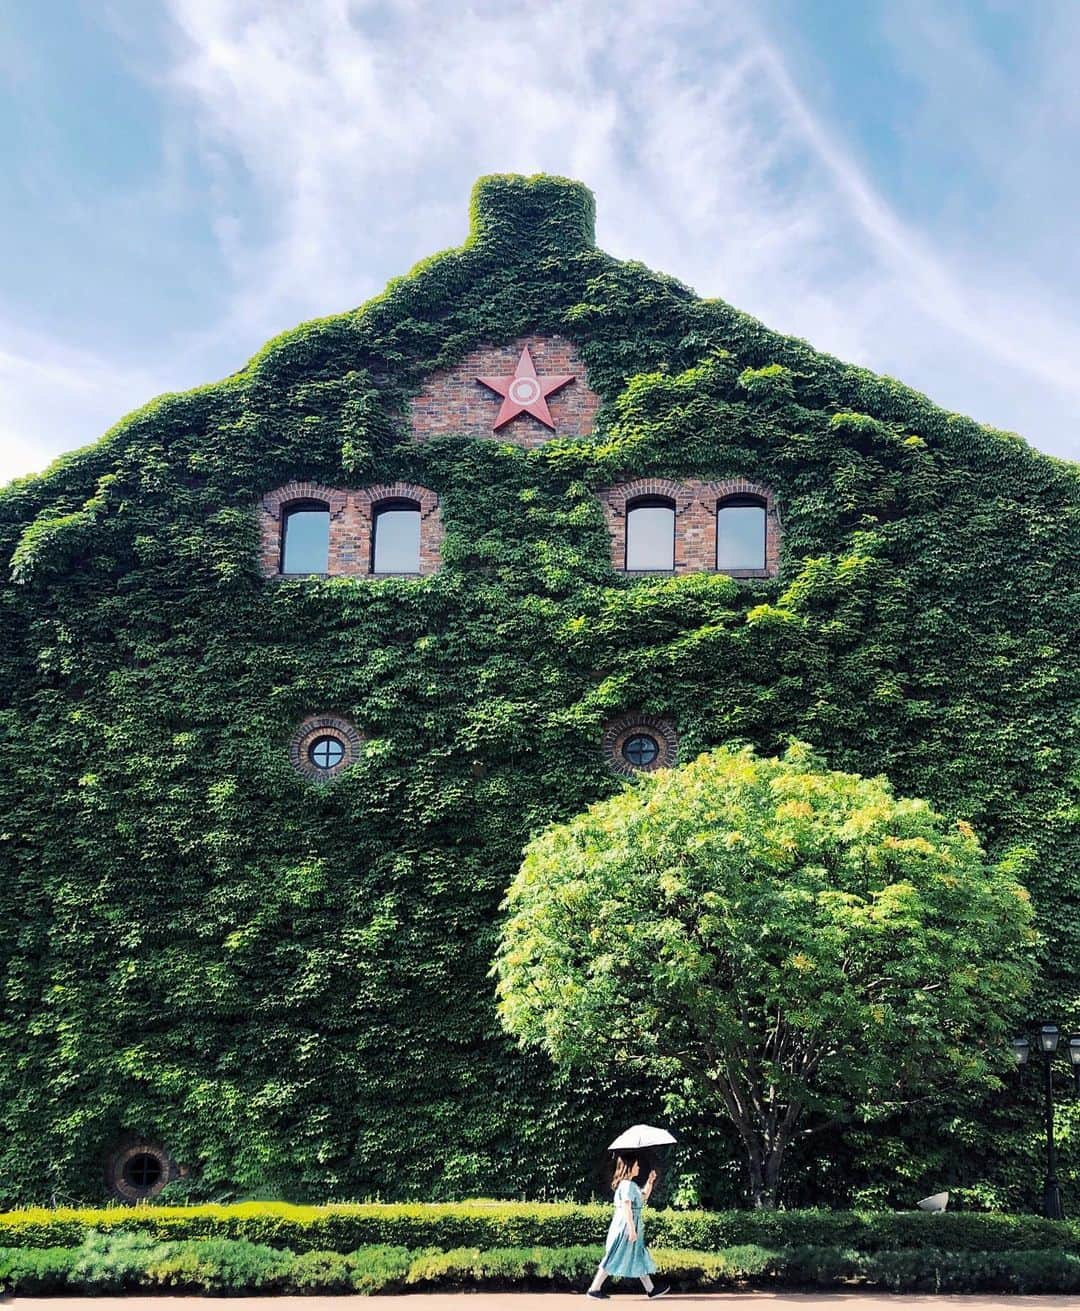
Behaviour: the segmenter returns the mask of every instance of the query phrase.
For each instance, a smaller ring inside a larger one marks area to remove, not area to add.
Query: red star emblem
[[[476,380],[505,398],[492,428],[495,432],[523,412],[527,412],[554,431],[555,427],[545,398],[574,380],[577,375],[555,375],[538,377],[527,345],[522,351],[514,374],[506,376],[478,376]]]

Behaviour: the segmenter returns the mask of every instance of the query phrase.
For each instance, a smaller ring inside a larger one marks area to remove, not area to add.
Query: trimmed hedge
[[[584,1287],[602,1252],[601,1246],[509,1248],[411,1252],[401,1247],[373,1245],[345,1254],[326,1251],[299,1253],[235,1239],[160,1241],[145,1233],[91,1233],[78,1248],[0,1248],[0,1292],[22,1294],[73,1292],[85,1294],[142,1291],[222,1293],[378,1293],[428,1290]],[[868,1252],[812,1246],[773,1250],[750,1244],[709,1252],[656,1248],[653,1252],[664,1278],[680,1289],[723,1288],[746,1285],[884,1288],[896,1292],[1080,1292],[1080,1255],[1060,1250],[985,1252],[953,1252],[937,1249]]]
[[[591,1246],[605,1231],[611,1208],[598,1205],[466,1202],[451,1204],[347,1204],[313,1207],[274,1202],[253,1202],[224,1206],[110,1208],[77,1210],[29,1209],[0,1213],[0,1247],[46,1249],[79,1245],[89,1232],[142,1234],[158,1241],[230,1239],[298,1252],[348,1252],[374,1245],[445,1252],[461,1249],[577,1248]],[[993,1213],[896,1213],[805,1211],[729,1211],[707,1212],[660,1210],[647,1214],[650,1244],[709,1253],[749,1245],[771,1248],[830,1248],[866,1252],[936,1249],[951,1252],[1080,1250],[1080,1223]]]
[[[296,1253],[242,1240],[222,1239],[183,1242],[159,1241],[147,1234],[105,1234],[90,1232],[79,1247],[38,1249],[20,1248],[0,1249],[0,1291],[21,1294],[68,1292],[107,1294],[137,1291],[332,1293],[393,1291],[402,1287],[416,1256],[405,1249],[376,1244],[348,1254],[329,1252]]]

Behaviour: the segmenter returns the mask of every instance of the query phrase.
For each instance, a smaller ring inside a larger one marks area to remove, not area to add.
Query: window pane
[[[675,514],[673,508],[666,506],[644,506],[630,510],[627,515],[626,564],[627,570],[674,570],[674,536]]]
[[[328,573],[329,510],[307,509],[290,512],[286,515],[282,573]]]
[[[647,734],[635,734],[627,739],[622,746],[622,755],[627,762],[636,767],[643,767],[652,764],[658,757],[660,753],[659,745],[655,739]]]
[[[766,567],[765,554],[766,515],[764,506],[746,505],[720,507],[717,516],[717,568],[721,570],[732,569],[749,569],[762,570]]]
[[[309,758],[317,767],[324,769],[331,769],[340,763],[344,756],[344,748],[338,740],[330,737],[319,737],[311,745],[308,752]]]
[[[418,573],[420,569],[420,511],[411,509],[385,510],[376,515],[373,569],[374,573]]]

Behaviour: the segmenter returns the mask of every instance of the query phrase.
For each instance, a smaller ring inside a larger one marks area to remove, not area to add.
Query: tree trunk
[[[754,1148],[748,1146],[748,1158],[750,1185],[750,1195],[752,1204],[755,1209],[774,1209],[774,1205],[766,1196],[763,1165],[760,1155]]]
[[[786,1142],[780,1141],[768,1147],[756,1133],[749,1138],[742,1137],[746,1151],[749,1174],[751,1203],[754,1208],[771,1210],[777,1208],[779,1179]]]
[[[756,1086],[741,1077],[731,1062],[725,1062],[725,1078],[715,1085],[736,1128],[743,1146],[748,1167],[750,1200],[755,1209],[776,1209],[780,1171],[786,1146],[802,1113],[802,1104],[798,1099],[777,1107],[772,1087],[766,1099],[759,1081]]]

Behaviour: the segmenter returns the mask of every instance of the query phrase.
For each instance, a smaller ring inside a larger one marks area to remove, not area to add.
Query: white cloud
[[[0,326],[0,338],[7,346],[0,350],[0,484],[28,473],[42,471],[59,453],[91,443],[122,416],[164,389],[160,381],[142,369],[118,366],[92,351],[64,346],[53,339],[31,335],[10,324]]]
[[[946,239],[937,224],[901,220],[852,155],[841,128],[826,123],[758,11],[733,0],[629,0],[617,5],[559,0],[540,6],[503,0],[446,5],[433,0],[167,0],[176,42],[161,84],[173,105],[171,150],[196,148],[213,181],[207,198],[231,287],[227,310],[193,333],[163,336],[160,353],[171,388],[231,372],[269,336],[300,320],[352,307],[419,258],[464,237],[467,189],[480,172],[545,170],[580,177],[597,193],[599,240],[611,253],[643,260],[827,350],[903,378],[947,406],[1020,431],[1045,449],[1079,456],[1080,383],[1072,366],[1080,341],[1057,287],[998,248],[967,249],[963,213]],[[46,383],[28,367],[12,364],[22,402],[1,423],[26,449],[51,437],[33,409],[38,389],[69,393],[68,414],[95,415],[103,398],[100,384],[86,409],[79,402],[78,358],[67,358],[69,383]],[[974,54],[954,77],[970,79],[969,153],[976,163],[991,152],[975,123],[980,84],[994,85]],[[150,393],[131,395],[147,379],[116,362],[96,374],[120,393],[101,426]],[[940,77],[952,43],[972,36],[939,26],[923,32],[927,82]],[[1039,78],[1060,99],[1058,63],[1048,46]],[[912,29],[935,23],[935,8],[922,6]],[[916,37],[906,34],[905,59],[919,62]],[[931,106],[919,131],[936,130]]]

